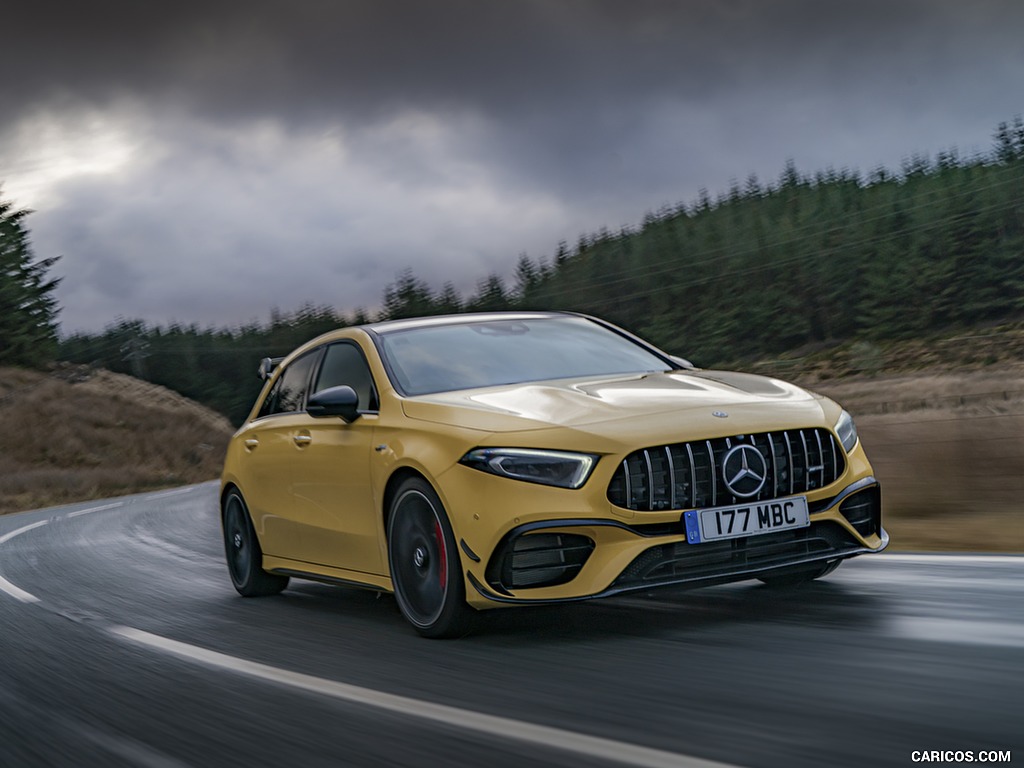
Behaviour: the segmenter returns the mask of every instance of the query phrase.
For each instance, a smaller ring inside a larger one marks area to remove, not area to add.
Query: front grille
[[[607,495],[611,504],[637,511],[653,511],[677,509],[696,509],[745,502],[758,502],[795,494],[802,494],[829,485],[841,475],[845,468],[845,457],[831,432],[821,428],[802,429],[727,437],[647,448],[630,453],[616,471],[609,485]],[[763,457],[767,474],[765,483],[756,494],[737,497],[726,487],[722,464],[727,453],[738,445],[752,445]]]
[[[558,585],[573,580],[592,553],[595,545],[593,540],[584,535],[563,533],[525,533],[505,541],[489,565],[487,577],[492,586],[505,589],[532,588]]]
[[[626,568],[613,584],[612,588],[631,589],[689,582],[718,583],[746,577],[751,571],[772,569],[803,562],[809,558],[825,560],[831,555],[841,556],[859,550],[860,546],[849,533],[834,523],[823,521],[806,528],[729,540],[708,542],[697,545],[681,543],[659,545],[645,550]]]

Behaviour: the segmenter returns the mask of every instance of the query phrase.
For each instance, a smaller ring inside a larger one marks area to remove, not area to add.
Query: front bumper
[[[572,602],[667,586],[709,586],[795,570],[807,565],[823,564],[885,549],[890,539],[881,524],[881,503],[879,485],[870,475],[850,484],[837,494],[812,501],[810,527],[700,544],[687,544],[684,522],[654,525],[606,518],[549,519],[521,524],[506,532],[486,562],[474,563],[466,572],[468,602],[479,608],[497,604],[544,604]],[[517,542],[544,534],[551,542],[547,555],[535,549],[518,549]],[[553,574],[549,585],[530,586],[537,574]],[[510,565],[513,557],[520,557],[524,567]],[[515,570],[529,574],[517,584]],[[592,542],[585,555],[575,554],[584,551],[581,542]]]

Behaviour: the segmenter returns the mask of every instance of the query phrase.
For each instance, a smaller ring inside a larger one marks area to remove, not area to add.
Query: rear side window
[[[287,413],[299,411],[303,408],[308,390],[311,372],[318,356],[319,350],[306,354],[290,363],[274,383],[257,416],[262,417],[280,413]]]
[[[313,393],[332,387],[346,385],[354,389],[358,397],[358,407],[360,411],[377,411],[379,406],[373,380],[367,361],[358,346],[352,343],[340,342],[327,347]]]

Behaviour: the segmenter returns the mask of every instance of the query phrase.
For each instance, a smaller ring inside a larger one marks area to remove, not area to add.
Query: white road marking
[[[40,602],[39,598],[26,591],[21,589],[4,578],[0,575],[0,590],[17,600],[24,603],[36,603]],[[14,530],[0,537],[0,545],[1,545],[26,532],[48,524],[50,520],[42,520]]]
[[[96,507],[89,508],[69,513],[64,516],[66,518],[72,518],[95,512],[119,507],[123,506],[124,502],[117,502],[108,504]]]
[[[1008,564],[1024,566],[1024,555],[989,555],[985,554],[971,555],[947,554],[893,554],[883,553],[876,557],[857,558],[858,565],[862,562],[886,563],[933,564],[953,565],[960,564]]]
[[[146,497],[148,499],[156,499],[179,495],[192,492],[196,488],[193,486],[189,487],[155,493]]]
[[[0,536],[0,545],[26,532],[43,526],[49,524],[50,520],[46,519],[21,527],[2,536]]]
[[[115,626],[108,630],[119,638],[190,661],[329,697],[443,724],[447,726],[472,731],[505,740],[513,740],[587,757],[647,768],[733,768],[725,764],[680,754],[515,720],[382,692],[286,670],[216,652],[129,627]]]
[[[18,587],[0,575],[0,590],[19,601],[25,603],[37,603],[42,602],[36,596]],[[0,536],[0,546],[26,532],[49,524],[52,519],[58,520],[63,518],[52,518],[35,522],[21,527]],[[123,502],[114,503],[80,510],[65,514],[64,518],[69,518],[111,508],[122,506]]]
[[[908,586],[957,590],[1011,591],[1016,592],[1024,591],[1024,580],[1019,575],[996,571],[1007,578],[994,578],[989,575],[990,571],[964,573],[951,569],[940,574],[927,572],[919,573],[910,573],[900,572],[896,578],[891,572],[880,569],[857,569],[855,565],[850,571],[842,572],[824,580],[829,581],[890,586],[902,590]]]
[[[919,640],[965,644],[1024,648],[1024,626],[1005,622],[980,621],[926,617],[901,616],[895,619],[893,629],[898,636]]]
[[[36,603],[40,602],[39,598],[21,589],[0,576],[0,590],[23,603]]]

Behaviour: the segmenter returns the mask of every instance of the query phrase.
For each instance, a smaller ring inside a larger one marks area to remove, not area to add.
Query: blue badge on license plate
[[[692,544],[696,544],[701,543],[702,539],[701,540],[698,512],[694,511],[688,511],[684,513],[684,520],[687,536],[687,543]]]

